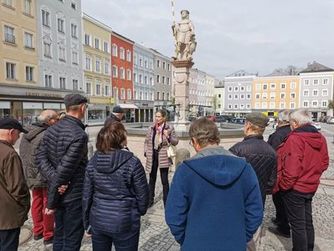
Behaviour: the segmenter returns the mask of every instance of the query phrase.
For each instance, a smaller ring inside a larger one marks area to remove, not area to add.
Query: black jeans
[[[139,237],[139,228],[136,230],[132,230],[128,232],[122,233],[109,233],[102,231],[94,230],[94,228],[92,228],[92,239],[93,251],[102,251],[111,250],[112,246],[112,244],[114,244],[116,251],[137,251],[138,249]]]
[[[0,251],[14,251],[18,250],[19,241],[20,229],[21,228],[16,228],[14,229],[4,230],[0,230]]]
[[[284,204],[282,197],[282,193],[283,192],[279,191],[278,192],[272,195],[272,197],[276,210],[276,219],[278,222],[278,224],[277,224],[280,231],[284,233],[290,233],[290,228],[287,216],[285,209]]]
[[[55,225],[56,223],[54,234],[53,247],[53,251],[79,251],[80,249],[82,239],[84,232],[82,217],[82,204],[81,200],[76,200],[69,203],[64,204],[56,209],[55,216]]]
[[[309,251],[313,250],[314,246],[314,230],[312,216],[312,199],[315,193],[303,193],[292,190],[282,192],[282,196],[287,215],[291,226],[292,233],[293,251]]]
[[[155,194],[155,186],[157,177],[157,173],[159,164],[159,152],[154,149],[153,148],[152,165],[152,169],[150,174],[149,183],[150,194],[149,199],[150,204],[153,203]],[[160,168],[160,175],[163,188],[163,200],[165,206],[166,202],[169,190],[169,183],[168,178],[169,168]]]

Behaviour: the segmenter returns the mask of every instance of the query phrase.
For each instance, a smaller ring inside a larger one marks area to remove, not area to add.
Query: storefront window
[[[10,115],[10,102],[8,101],[0,101],[0,118],[7,117],[11,116]]]
[[[88,113],[88,122],[104,122],[106,118],[105,113],[107,112],[104,110],[96,109],[92,109],[90,110],[89,108]]]

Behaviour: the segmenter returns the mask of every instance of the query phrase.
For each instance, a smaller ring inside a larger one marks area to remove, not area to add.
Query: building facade
[[[300,101],[299,105],[303,108],[308,108],[312,113],[314,119],[318,120],[320,117],[328,115],[329,110],[328,108],[329,100],[334,100],[334,94],[333,90],[334,80],[334,69],[328,67],[320,64],[316,62],[309,64],[306,68],[299,73],[300,79]]]
[[[112,94],[116,104],[120,105],[126,112],[125,117],[126,121],[134,121],[135,111],[138,107],[134,105],[133,100],[133,50],[134,42],[131,40],[115,32],[112,32],[111,37],[111,41],[112,51],[111,55],[112,75]]]
[[[214,90],[214,101],[215,113],[221,115],[225,113],[224,106],[225,108],[225,91],[224,82],[222,81],[218,81],[218,83],[216,83]]]
[[[134,54],[133,58],[134,64],[133,80],[134,84],[134,93],[133,97],[135,105],[139,108],[135,110],[135,122],[148,122],[153,121],[154,113],[154,57],[153,52],[149,49],[139,44],[135,43],[134,48]]]
[[[109,114],[112,106],[114,102],[111,93],[112,88],[111,83],[111,49],[110,40],[112,31],[111,28],[83,13],[83,30],[84,36],[83,43],[84,53],[83,60],[85,91],[90,101],[87,117],[89,124],[103,122]]]
[[[256,77],[256,74],[252,74],[241,70],[230,75],[224,78],[225,94],[225,108],[224,106],[225,113],[234,115],[238,117],[243,116],[248,113],[252,111],[251,107],[252,89],[253,81]]]

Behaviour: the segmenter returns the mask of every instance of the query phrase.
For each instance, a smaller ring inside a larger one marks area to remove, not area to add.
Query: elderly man
[[[246,243],[250,240],[262,221],[263,213],[263,207],[258,182],[254,170],[244,159],[236,157],[219,145],[220,137],[218,129],[214,122],[204,118],[200,118],[192,123],[189,130],[189,134],[191,138],[191,144],[197,153],[193,158],[184,161],[178,168],[175,173],[168,196],[165,213],[166,221],[177,242],[181,245],[181,250],[205,250],[238,251],[246,249]]]
[[[1,118],[0,121],[0,199],[0,251],[14,251],[18,249],[20,230],[20,228],[28,218],[27,216],[30,206],[30,196],[28,187],[25,180],[20,157],[14,149],[13,146],[19,138],[20,132],[28,133],[17,120],[10,118]]]
[[[277,226],[275,227],[268,226],[269,231],[287,238],[290,238],[290,228],[285,210],[282,197],[280,191],[272,194],[272,198],[276,209],[276,217],[270,220]],[[281,110],[278,114],[276,131],[269,136],[268,143],[276,150],[280,145],[287,137],[291,131],[289,122],[289,118],[290,110]]]
[[[292,131],[284,142],[279,146],[277,151],[278,157],[278,173],[276,190],[282,191],[282,196],[287,215],[291,226],[292,233],[293,251],[313,250],[314,246],[314,230],[312,218],[312,199],[319,185],[321,175],[328,167],[329,163],[329,159],[326,140],[322,134],[312,125],[312,118],[310,112],[305,109],[300,109],[291,113],[289,117],[290,125]]]
[[[108,125],[110,123],[115,122],[113,121],[120,122],[121,122],[124,116],[124,110],[118,105],[114,107],[111,114],[109,118],[107,118],[104,124],[104,126]]]
[[[87,144],[88,138],[85,132],[85,127],[81,120],[84,118],[87,107],[87,99],[83,96],[79,94],[67,94],[64,99],[67,115],[57,123],[47,129],[38,150],[36,160],[37,165],[42,175],[48,180],[48,199],[46,213],[50,214],[55,212],[55,229],[53,243],[53,251],[68,250],[79,251],[84,231],[82,217],[82,206],[81,199],[82,199],[84,175],[87,162]],[[63,195],[59,188],[68,185],[66,192]]]
[[[57,112],[50,110],[43,110],[37,119],[37,123],[33,123],[32,125],[27,127],[28,133],[23,136],[20,145],[20,154],[27,183],[30,189],[32,189],[32,207],[31,211],[33,222],[33,236],[35,240],[38,240],[44,238],[44,244],[47,245],[52,243],[54,226],[54,215],[47,215],[44,213],[47,202],[47,182],[41,175],[36,165],[35,160],[37,149],[42,139],[46,129],[57,122],[59,118]]]

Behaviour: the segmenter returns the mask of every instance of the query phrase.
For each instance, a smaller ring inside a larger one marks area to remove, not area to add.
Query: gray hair
[[[306,109],[298,109],[290,113],[289,118],[290,122],[292,120],[294,121],[300,126],[311,123],[312,121],[312,116],[310,112]]]
[[[280,110],[278,113],[278,121],[285,122],[289,122],[289,117],[290,111],[288,110]]]
[[[51,119],[57,117],[57,113],[55,111],[51,110],[46,110],[42,111],[40,115],[37,117],[37,121],[41,123],[46,123]]]

